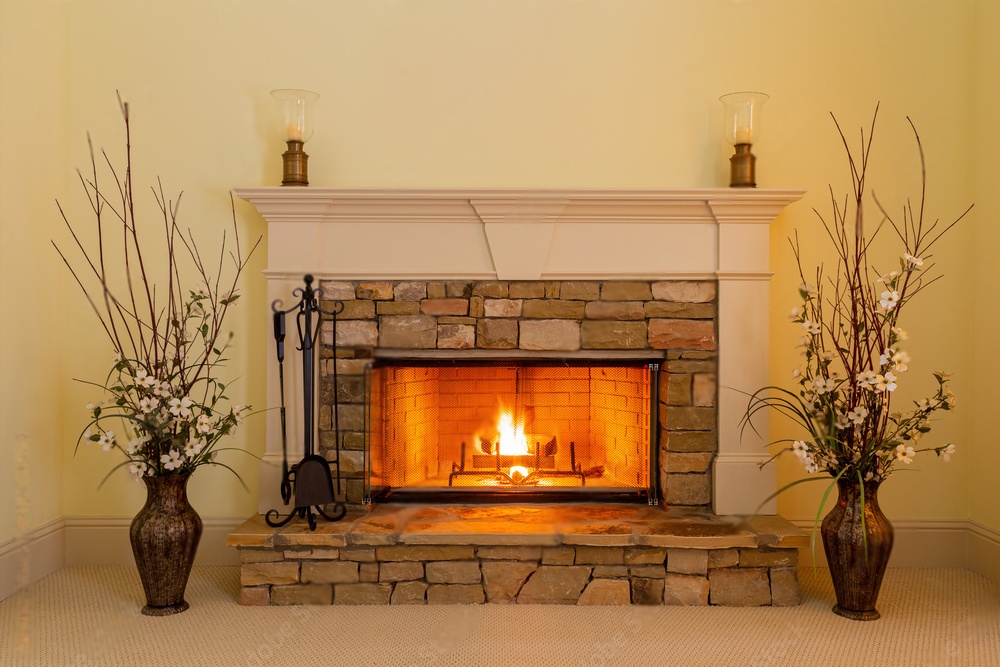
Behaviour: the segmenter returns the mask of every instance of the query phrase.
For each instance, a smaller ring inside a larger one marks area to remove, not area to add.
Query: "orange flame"
[[[498,420],[497,429],[499,437],[498,447],[500,455],[529,455],[528,441],[524,431],[524,421],[516,422],[513,415],[510,411],[502,410]]]

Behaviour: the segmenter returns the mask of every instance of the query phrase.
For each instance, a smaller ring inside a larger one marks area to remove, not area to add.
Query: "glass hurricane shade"
[[[310,91],[297,89],[278,89],[271,91],[271,95],[280,103],[282,111],[280,128],[286,140],[306,142],[313,136],[313,105],[319,94]]]
[[[749,144],[753,143],[755,133],[759,131],[761,108],[769,98],[767,94],[756,92],[735,92],[724,95],[719,98],[725,108],[725,138],[728,143],[734,146],[741,144]]]

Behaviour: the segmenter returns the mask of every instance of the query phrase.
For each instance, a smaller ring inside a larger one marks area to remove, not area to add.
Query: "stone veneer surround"
[[[713,463],[712,509],[720,515],[753,513],[775,489],[774,468],[758,469],[768,431],[765,416],[756,424],[758,432],[741,439],[738,424],[746,403],[739,391],[752,391],[768,383],[768,335],[769,225],[785,206],[801,198],[803,191],[736,188],[637,190],[419,189],[263,188],[239,188],[235,193],[255,206],[267,222],[267,275],[269,301],[293,302],[292,293],[307,272],[327,281],[429,282],[524,281],[713,281],[717,286],[717,454]],[[281,436],[279,415],[271,410],[267,417],[267,444],[261,467],[259,511],[279,507]],[[286,362],[287,404],[295,416],[301,379],[291,352]],[[280,405],[273,341],[269,341],[267,405]],[[301,426],[294,417],[289,420],[290,456],[302,445]],[[270,313],[261,313],[261,328],[270,329]],[[774,512],[773,500],[762,511]]]
[[[339,403],[341,469],[347,478],[347,502],[363,502],[364,449],[364,367],[379,350],[415,355],[432,349],[458,358],[472,351],[506,353],[598,356],[608,351],[633,354],[636,358],[661,356],[658,416],[660,431],[650,436],[659,448],[659,479],[654,481],[659,497],[670,506],[708,506],[711,501],[711,465],[717,446],[716,415],[716,283],[712,281],[651,282],[647,281],[322,281],[323,299],[336,299],[345,304],[337,325],[336,355],[334,359],[332,323],[323,324],[319,424],[320,453],[332,461],[337,457],[333,427],[334,395]],[[339,373],[336,391],[332,380],[334,363]],[[327,301],[320,305],[329,310],[334,305]]]

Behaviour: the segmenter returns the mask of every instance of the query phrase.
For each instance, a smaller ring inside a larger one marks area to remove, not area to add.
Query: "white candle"
[[[738,126],[735,131],[735,144],[746,144],[750,143],[750,128],[747,126]]]
[[[287,132],[288,140],[297,141],[302,141],[303,132],[301,126],[296,122],[290,122],[287,127]]]

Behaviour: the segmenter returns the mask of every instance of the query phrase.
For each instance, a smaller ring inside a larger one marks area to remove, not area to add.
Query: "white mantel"
[[[235,193],[255,206],[267,222],[269,299],[293,303],[292,293],[307,272],[321,279],[618,280],[718,280],[718,318],[719,450],[714,469],[714,510],[719,514],[751,514],[775,489],[774,467],[759,470],[758,463],[765,455],[764,441],[747,433],[741,442],[738,425],[747,401],[739,391],[753,391],[769,383],[768,309],[769,225],[785,207],[801,198],[805,191],[765,189],[564,190],[495,189],[345,189],[302,187],[236,188]],[[261,511],[279,506],[276,463],[282,454],[278,415],[268,413],[267,446],[261,478]],[[278,405],[277,371],[272,348],[268,360],[268,405]],[[291,449],[300,441],[293,425],[289,432]],[[754,422],[766,438],[766,418]],[[295,386],[296,380],[288,376],[286,363],[286,388]],[[773,502],[762,511],[774,512]]]

